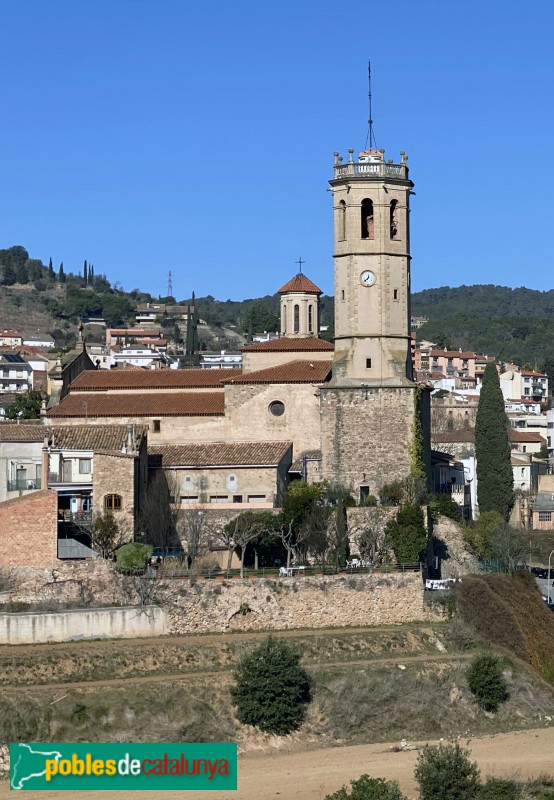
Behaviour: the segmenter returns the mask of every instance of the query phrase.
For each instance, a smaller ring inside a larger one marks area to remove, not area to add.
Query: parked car
[[[548,570],[547,568],[537,567],[531,567],[530,570],[533,575],[538,578],[545,579],[547,578]]]

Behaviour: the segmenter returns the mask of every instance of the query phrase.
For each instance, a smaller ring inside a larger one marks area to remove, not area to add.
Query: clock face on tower
[[[376,276],[372,271],[366,270],[362,272],[360,278],[362,285],[369,287],[374,285],[376,282]]]

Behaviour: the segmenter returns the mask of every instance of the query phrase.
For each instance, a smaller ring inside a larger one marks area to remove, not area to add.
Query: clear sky
[[[544,289],[553,287],[552,242],[554,31],[554,2],[545,0],[397,0],[393,3],[323,0],[51,0],[1,0],[0,11],[2,33],[0,247],[23,244],[32,256],[78,272],[85,258],[127,289],[137,288],[164,295],[170,269],[176,298],[212,294],[218,299],[254,297],[272,293],[298,270],[295,262],[301,255],[306,274],[326,292],[332,292],[332,213],[328,181],[332,176],[333,151],[364,148],[367,129],[367,60],[371,56],[376,143],[396,162],[405,149],[416,191],[412,206],[412,289],[484,282]]]

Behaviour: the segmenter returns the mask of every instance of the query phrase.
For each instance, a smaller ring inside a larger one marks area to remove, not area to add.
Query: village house
[[[0,429],[0,563],[10,566],[49,566],[58,559],[91,557],[91,527],[95,516],[112,513],[124,538],[131,540],[136,530],[147,483],[147,441],[145,428],[121,425],[117,426],[94,425],[49,428],[39,424],[23,424],[3,423]]]

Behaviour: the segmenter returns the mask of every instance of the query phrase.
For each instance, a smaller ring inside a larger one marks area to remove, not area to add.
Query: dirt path
[[[203,633],[127,639],[81,640],[77,641],[24,645],[0,645],[0,656],[68,649],[73,652],[80,647],[98,649],[106,649],[112,647],[131,649],[140,649],[147,645],[173,645],[194,646],[194,645],[246,640],[259,638],[264,639],[270,635],[281,638],[310,637],[316,638],[324,636],[366,634],[403,630],[427,630],[443,623],[439,621],[427,622],[423,621],[414,623],[373,626],[322,628],[300,628],[281,630],[271,630],[240,632],[230,631],[218,633]]]
[[[231,680],[232,670],[223,668],[219,670],[207,671],[199,669],[193,671],[168,674],[154,674],[143,676],[127,677],[123,676],[115,679],[93,680],[81,682],[60,682],[40,684],[22,684],[17,686],[18,691],[33,693],[55,690],[82,690],[142,684],[171,682],[176,683],[217,679],[224,682]],[[330,669],[336,667],[360,667],[401,664],[469,660],[474,654],[447,654],[426,654],[414,656],[398,656],[385,658],[344,660],[325,662],[304,662],[304,666],[314,671]],[[13,693],[14,685],[2,685],[0,689],[0,693],[5,692]]]
[[[310,751],[249,755],[239,759],[239,789],[235,792],[138,792],[134,791],[113,793],[114,800],[184,800],[280,800],[322,800],[324,796],[365,772],[374,776],[398,780],[404,792],[413,797],[417,794],[412,772],[417,758],[417,751],[391,753],[387,744],[372,744]],[[518,774],[523,780],[544,773],[554,774],[554,728],[504,734],[472,740],[469,745],[473,759],[478,761],[483,776],[491,774],[501,777],[509,777]],[[98,792],[26,792],[25,797],[31,800],[99,800],[106,795]],[[9,792],[7,783],[0,785],[0,797],[15,797],[16,793]]]

